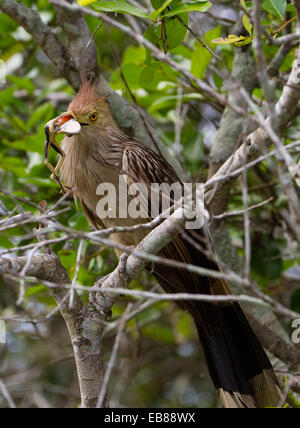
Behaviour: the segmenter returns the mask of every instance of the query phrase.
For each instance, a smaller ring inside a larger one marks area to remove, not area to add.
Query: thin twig
[[[12,398],[6,386],[2,380],[0,378],[0,391],[4,397],[7,401],[10,408],[12,409],[16,409],[17,407]]]
[[[126,326],[126,317],[131,310],[132,304],[129,304],[126,309],[121,319],[115,342],[113,348],[109,362],[104,376],[103,383],[99,396],[98,402],[97,404],[97,408],[102,408],[105,401],[110,378],[114,367],[116,362],[117,356],[119,349],[122,336]]]
[[[76,289],[76,286],[79,274],[81,264],[82,254],[85,242],[83,239],[81,240],[80,241],[78,251],[77,253],[76,266],[75,274],[73,279],[70,294],[70,308],[72,308],[74,304],[74,293]]]
[[[223,214],[214,216],[213,218],[216,220],[222,220],[225,218],[236,216],[240,216],[245,214],[245,212],[250,212],[254,210],[262,207],[268,204],[275,199],[272,197],[262,202],[247,208],[242,210],[233,211],[227,212]]]

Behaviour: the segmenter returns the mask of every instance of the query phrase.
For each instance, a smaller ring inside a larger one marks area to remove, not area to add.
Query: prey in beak
[[[60,186],[63,193],[66,193],[66,190],[61,181],[59,177],[59,172],[62,165],[66,157],[64,151],[60,148],[56,142],[56,135],[63,134],[70,137],[74,135],[78,135],[81,131],[81,127],[80,123],[75,120],[72,112],[67,112],[52,120],[46,124],[45,129],[46,140],[45,143],[45,164],[49,169],[52,172],[51,179],[55,182]],[[50,148],[53,148],[61,157],[55,169],[49,161]]]

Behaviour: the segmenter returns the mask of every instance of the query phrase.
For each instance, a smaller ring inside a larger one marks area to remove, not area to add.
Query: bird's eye
[[[91,121],[96,121],[98,119],[98,115],[95,111],[94,113],[92,113],[89,117]]]

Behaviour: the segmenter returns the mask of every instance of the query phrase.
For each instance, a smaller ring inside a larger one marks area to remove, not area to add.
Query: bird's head
[[[103,130],[112,123],[112,117],[110,112],[110,108],[107,101],[108,97],[99,95],[96,86],[86,81],[83,84],[80,90],[70,105],[67,112],[64,113],[47,123],[45,132],[55,137],[58,134],[64,134],[68,136],[78,135],[86,131],[97,128]]]

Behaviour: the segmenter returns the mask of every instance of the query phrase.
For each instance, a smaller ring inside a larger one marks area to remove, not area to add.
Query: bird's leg
[[[57,131],[55,131],[55,123],[56,119],[45,126],[45,132],[46,136],[45,149],[45,164],[52,173],[51,178],[53,181],[61,187],[62,193],[66,193],[66,190],[61,181],[59,177],[59,171],[66,157],[66,155],[63,150],[59,147],[55,141],[55,138],[57,134]],[[61,157],[55,169],[49,161],[49,156],[51,146]]]
[[[72,189],[63,186],[59,177],[59,173],[62,166],[65,160],[66,155],[62,149],[58,145],[55,140],[58,134],[63,134],[67,136],[79,135],[81,131],[81,124],[75,120],[72,112],[67,112],[56,118],[52,120],[46,124],[45,129],[46,138],[45,147],[45,164],[52,173],[51,179],[58,184],[62,188],[62,193],[66,193]],[[50,147],[54,149],[61,157],[56,167],[54,168],[49,161]]]
[[[55,168],[51,167],[52,174],[50,178],[55,182],[60,185],[63,195],[64,194],[68,192],[66,191],[71,190],[62,185],[59,175],[60,170],[66,158],[66,154],[65,153],[56,143],[57,142],[53,142],[52,141],[51,146],[61,157]]]

